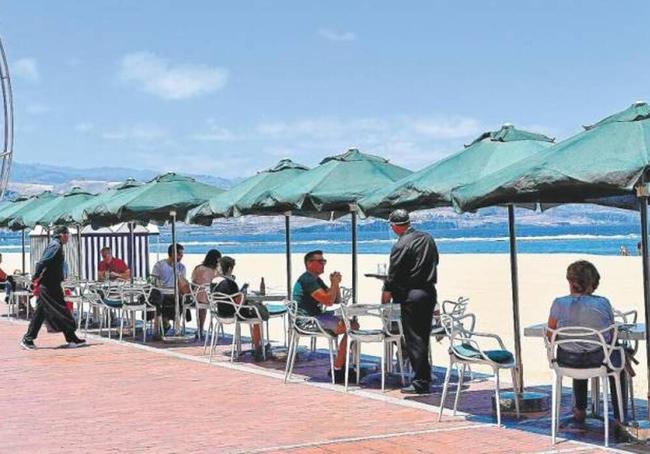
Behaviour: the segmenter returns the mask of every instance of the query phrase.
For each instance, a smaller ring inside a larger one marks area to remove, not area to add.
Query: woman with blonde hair
[[[572,263],[567,269],[566,276],[571,294],[555,299],[552,305],[548,321],[548,328],[553,329],[568,327],[584,327],[602,331],[614,324],[614,317],[611,305],[607,298],[593,294],[600,284],[600,276],[596,268],[592,263],[583,260]],[[597,348],[593,345],[578,342],[564,343],[558,347],[557,358],[559,366],[575,368],[588,368],[599,367],[603,364],[604,356],[602,348]],[[579,423],[584,422],[586,416],[587,396],[587,380],[577,380],[573,379],[573,388],[575,405],[573,409],[574,420]],[[620,425],[620,418],[617,402],[618,398],[614,384],[614,379],[610,376],[612,401],[616,426]],[[620,352],[615,350],[611,357],[612,364],[617,366],[621,364]],[[625,374],[621,374],[621,387],[625,395]],[[606,342],[611,341],[611,332],[606,332],[602,334]],[[625,408],[626,399],[623,398],[623,412]]]

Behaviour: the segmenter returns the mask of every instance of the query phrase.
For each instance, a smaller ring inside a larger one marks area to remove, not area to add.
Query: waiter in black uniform
[[[382,295],[382,303],[392,302],[401,304],[401,318],[408,357],[415,375],[411,385],[401,390],[404,394],[429,394],[431,379],[431,367],[429,359],[429,348],[433,314],[436,301],[437,266],[439,259],[437,248],[434,240],[428,233],[417,231],[410,225],[409,213],[401,208],[390,213],[389,219],[392,230],[399,237],[391,251],[389,268]]]
[[[55,332],[63,332],[67,343],[67,347],[78,347],[84,344],[86,340],[80,339],[76,336],[76,322],[66,307],[62,285],[64,278],[64,256],[63,245],[69,241],[69,230],[64,226],[55,228],[53,240],[49,243],[35,269],[32,279],[40,284],[40,291],[35,312],[27,331],[21,342],[22,347],[29,350],[35,349],[34,338],[35,340],[44,320],[46,319]]]

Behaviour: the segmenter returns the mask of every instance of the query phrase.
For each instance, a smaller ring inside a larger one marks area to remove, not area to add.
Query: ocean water
[[[517,247],[519,253],[579,253],[603,255],[618,255],[621,246],[625,246],[632,255],[637,254],[637,244],[640,240],[639,227],[634,225],[578,225],[535,226],[525,225],[517,228]],[[227,254],[254,253],[283,253],[285,249],[285,237],[283,231],[265,233],[235,234],[228,232],[218,232],[207,228],[180,229],[177,240],[185,246],[185,251],[191,253],[202,253],[211,248],[216,248]],[[441,253],[467,254],[472,253],[508,253],[509,249],[507,224],[464,227],[444,227],[423,223],[415,228],[429,232],[435,239]],[[351,253],[351,232],[348,225],[334,227],[320,226],[292,230],[291,239],[292,251],[300,253],[315,249],[322,249],[330,253]],[[365,228],[361,226],[358,231],[358,253],[388,254],[396,238],[385,224],[382,228]],[[152,252],[165,250],[171,239],[169,231],[161,230],[160,238],[152,242]]]
[[[605,219],[601,216],[593,222],[566,222],[554,219],[552,223],[536,224],[521,222],[516,226],[518,253],[578,253],[604,255],[618,255],[622,245],[632,254],[636,256],[640,233],[637,216],[627,215],[622,219],[609,217]],[[205,253],[208,249],[216,248],[227,254],[258,253],[283,253],[285,249],[285,237],[281,222],[273,224],[260,217],[246,222],[224,221],[210,227],[178,225],[177,240],[184,245],[186,253]],[[429,232],[436,240],[440,252],[448,254],[489,253],[508,253],[508,228],[503,215],[487,223],[484,219],[467,222],[445,219],[429,219],[415,223],[416,228]],[[312,225],[292,227],[292,252],[302,253],[315,249],[322,249],[329,253],[351,253],[351,232],[349,220],[342,222],[320,222]],[[378,221],[360,224],[358,228],[358,253],[388,254],[396,238],[385,222]],[[21,249],[20,233],[0,232],[0,252],[17,252]],[[150,252],[165,252],[171,240],[170,228],[161,226],[160,236],[151,238]],[[271,227],[272,231],[259,231]]]

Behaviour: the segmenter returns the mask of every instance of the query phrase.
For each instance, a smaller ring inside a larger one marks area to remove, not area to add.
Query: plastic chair
[[[440,407],[439,422],[442,417],[452,369],[455,365],[460,365],[462,369],[458,379],[457,388],[453,410],[455,416],[461,392],[466,367],[473,365],[483,365],[488,366],[492,369],[496,379],[495,387],[497,426],[501,427],[500,394],[500,380],[499,373],[501,369],[510,369],[512,378],[513,388],[516,389],[515,358],[506,348],[499,335],[474,331],[475,318],[473,314],[466,314],[458,319],[443,313],[440,320],[447,330],[450,341],[449,353],[450,363],[446,373]],[[483,349],[476,338],[486,341],[490,340],[498,345],[499,349],[491,350]],[[519,417],[519,399],[515,392],[515,403],[517,419]],[[464,326],[470,321],[473,329],[468,329]]]
[[[615,324],[601,331],[590,328],[582,327],[564,327],[553,330],[547,327],[544,339],[550,368],[552,369],[555,377],[552,388],[552,415],[551,419],[552,427],[551,433],[552,443],[556,445],[556,436],[559,424],[559,415],[563,377],[569,377],[575,379],[586,379],[598,378],[603,385],[604,428],[605,447],[609,447],[608,389],[608,377],[613,376],[618,397],[619,414],[623,423],[623,411],[620,378],[620,373],[624,367],[625,359],[623,348],[616,345],[618,332]],[[557,350],[563,345],[577,343],[591,350],[603,350],[604,360],[601,366],[592,368],[574,368],[559,366],[557,359]],[[615,367],[611,361],[611,355],[615,350],[619,350],[621,355],[621,367]],[[606,343],[604,335],[611,333],[611,341]]]
[[[624,311],[614,310],[614,321],[623,325],[636,324],[638,319],[638,314],[636,310]],[[625,368],[626,377],[627,381],[630,401],[631,416],[631,420],[636,420],[636,412],[634,396],[633,377],[627,368]],[[620,344],[623,347],[625,351],[631,353],[631,361],[635,362],[634,356],[636,355],[639,347],[639,340],[621,340]],[[619,331],[624,330],[624,326],[619,327]]]
[[[367,307],[359,307],[353,304],[347,305],[341,304],[340,308],[342,317],[345,324],[347,337],[347,345],[345,367],[345,389],[347,392],[348,386],[349,366],[351,351],[351,346],[354,341],[356,352],[356,383],[359,384],[360,374],[361,343],[374,343],[381,342],[383,345],[387,337],[384,329],[385,323],[381,308],[368,309]],[[351,321],[352,317],[370,317],[379,318],[382,322],[382,329],[356,329],[352,326]],[[382,344],[381,363],[381,388],[383,392],[385,388],[385,357],[386,349]]]
[[[112,320],[111,314],[113,310],[121,311],[122,307],[122,296],[121,291],[124,281],[115,281],[106,286],[90,286],[84,293],[82,300],[89,304],[89,309],[96,309],[99,313],[99,334],[102,336],[105,318],[107,321],[108,337],[111,338],[111,326]],[[85,332],[87,334],[88,328],[88,324],[90,317],[86,317]]]
[[[334,363],[334,354],[337,344],[337,335],[324,329],[316,317],[300,315],[298,313],[298,303],[291,300],[285,300],[285,304],[288,310],[290,326],[292,327],[292,334],[289,341],[289,348],[285,370],[284,384],[291,377],[300,340],[301,337],[308,337],[312,339],[322,338],[328,341],[330,361],[330,369],[332,384],[335,384]]]
[[[263,358],[266,359],[263,324],[264,322],[256,306],[243,304],[245,296],[241,292],[231,295],[215,292],[210,295],[210,310],[219,325],[234,325],[234,329],[231,352],[231,362],[234,362],[235,351],[240,352],[241,338],[241,325],[247,325],[251,326],[259,325],[260,327]],[[229,315],[223,315],[223,312],[219,310],[219,305],[225,305],[233,308],[233,313]],[[209,361],[211,362],[216,345],[218,336],[213,336],[210,351],[210,356]],[[238,299],[242,304],[237,303]]]
[[[150,285],[124,285],[120,291],[122,306],[120,310],[120,335],[119,340],[122,341],[125,315],[132,314],[133,337],[136,338],[136,313],[142,312],[143,343],[146,343],[146,326],[149,313],[153,313],[155,317],[160,317],[158,325],[162,332],[162,316],[158,314],[156,307],[151,304],[149,299],[152,288]]]
[[[402,386],[406,385],[405,381],[404,362],[402,347],[403,329],[401,321],[399,305],[392,304],[388,304],[381,308],[382,310],[383,327],[385,336],[384,343],[384,348],[387,352],[391,352],[391,344],[395,344],[397,351],[397,355],[400,372]],[[388,354],[389,365],[392,365],[392,356]]]
[[[211,317],[210,308],[209,298],[210,288],[210,284],[198,284],[191,282],[189,284],[190,293],[183,297],[181,308],[182,320],[182,327],[183,333],[185,333],[186,327],[185,315],[186,311],[192,308],[196,310],[195,312],[197,324],[198,339],[201,340],[203,334],[199,326],[199,310],[206,310]],[[201,299],[205,300],[207,302],[201,302]]]

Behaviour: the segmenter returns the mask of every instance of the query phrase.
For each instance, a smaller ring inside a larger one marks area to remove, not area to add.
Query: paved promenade
[[[349,452],[360,453],[394,453],[451,452],[478,453],[553,452],[548,435],[512,428],[500,429],[489,423],[448,416],[438,424],[434,406],[407,402],[388,393],[360,392],[344,393],[322,382],[282,384],[277,371],[258,368],[247,364],[232,366],[221,361],[209,366],[205,357],[184,353],[179,349],[156,349],[90,337],[89,346],[76,349],[57,348],[63,341],[62,335],[43,332],[37,340],[38,351],[23,351],[17,344],[26,327],[25,322],[8,320],[3,317],[0,321],[0,452],[40,453],[55,452],[272,452],[313,453]],[[559,452],[606,452],[597,446],[565,440],[554,448]]]

